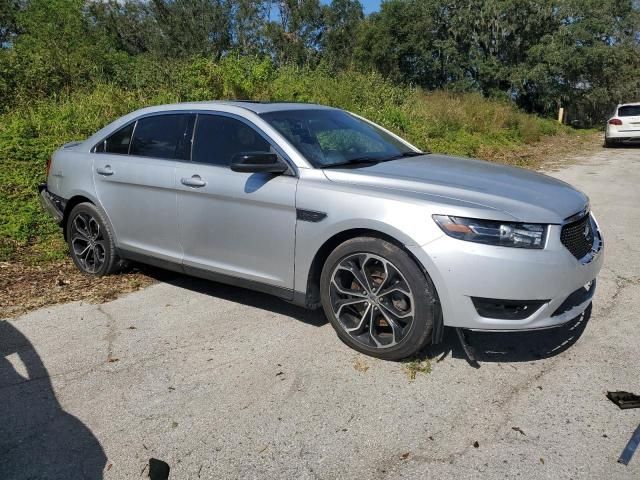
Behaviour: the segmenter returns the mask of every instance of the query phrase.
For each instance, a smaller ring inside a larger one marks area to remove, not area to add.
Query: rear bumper
[[[43,183],[38,186],[40,204],[42,205],[43,209],[49,213],[59,226],[61,225],[64,217],[64,201],[58,197],[50,193],[47,188],[47,184]]]
[[[595,280],[603,263],[604,252],[602,244],[588,263],[582,263],[573,256],[560,241],[560,226],[552,224],[546,247],[541,250],[528,250],[477,244],[463,241],[444,236],[433,242],[421,247],[409,247],[413,254],[424,266],[437,288],[443,316],[444,325],[475,330],[494,331],[517,331],[542,329],[560,326],[577,317],[587,309],[595,291]],[[586,285],[591,286],[587,291],[580,290]]]
[[[605,138],[609,139],[624,140],[640,140],[640,130],[618,130],[618,128],[608,127],[606,131]]]

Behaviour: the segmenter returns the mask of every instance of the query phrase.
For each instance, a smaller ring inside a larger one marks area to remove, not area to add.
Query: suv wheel
[[[110,228],[102,215],[94,205],[89,203],[81,203],[74,207],[68,217],[66,227],[67,239],[71,257],[78,268],[85,273],[98,276],[110,274],[116,270],[120,262],[115,252],[114,238]]]
[[[322,270],[320,290],[322,303],[325,313],[341,339],[352,348],[369,355],[389,360],[398,360],[413,355],[430,342],[437,309],[437,294],[431,280],[403,250],[388,242],[377,238],[362,237],[349,240],[337,247],[329,256]]]

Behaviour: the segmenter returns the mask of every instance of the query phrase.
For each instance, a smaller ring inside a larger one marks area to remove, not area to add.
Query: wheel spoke
[[[369,324],[369,335],[376,345],[379,348],[385,346],[380,342],[379,342],[375,334],[374,330],[375,324],[374,325],[375,318],[374,316],[376,308],[371,307],[371,312]]]
[[[90,273],[94,273],[95,271],[95,251],[93,247],[90,247],[90,248],[85,257],[84,256],[85,264],[87,269]]]
[[[360,298],[366,298],[366,294],[360,292],[355,290],[349,289],[342,287],[333,279],[332,282],[333,286],[335,287],[337,291],[343,295],[347,295]]]
[[[413,308],[412,308],[406,312],[401,312],[399,311],[394,307],[385,302],[385,303],[380,302],[381,310],[381,311],[385,311],[400,319],[408,318],[408,317],[412,316],[413,312]]]
[[[380,311],[389,325],[391,326],[393,335],[393,340],[392,344],[396,344],[397,342],[397,338],[399,338],[400,337],[401,329],[400,325],[385,312],[385,310],[384,306],[380,310]]]
[[[75,232],[85,239],[89,240],[91,236],[89,232],[88,226],[86,220],[81,214],[75,217],[73,224]]]
[[[358,267],[354,266],[352,262],[348,262],[348,265],[346,266],[341,263],[336,270],[343,270],[350,273],[356,281],[365,292],[370,291],[368,284],[366,280],[362,275]],[[335,273],[334,276],[335,279]]]
[[[371,305],[367,305],[367,306],[361,317],[357,326],[352,328],[345,328],[346,331],[350,333],[355,333],[359,331],[360,331],[368,316],[370,316],[370,312],[372,309]]]
[[[358,272],[361,277],[358,280],[365,285],[366,290],[370,292],[375,291],[370,281],[366,268],[367,263],[373,258],[369,255],[364,255],[364,260],[360,260],[360,266]]]
[[[99,238],[100,234],[100,228],[98,222],[92,217],[90,217],[88,224],[88,231],[90,235],[93,240],[97,240]]]
[[[337,311],[334,310],[337,317],[341,315],[343,307],[345,307],[368,302],[367,301],[367,299],[363,298],[355,298],[353,299],[347,299],[341,300],[337,302],[334,305],[334,309],[337,305],[338,309]]]

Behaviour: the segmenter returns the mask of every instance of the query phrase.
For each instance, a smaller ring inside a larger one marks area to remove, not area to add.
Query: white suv
[[[613,117],[608,122],[605,135],[605,147],[611,147],[616,146],[627,140],[640,140],[640,103],[631,103],[627,104],[622,104],[617,107]]]

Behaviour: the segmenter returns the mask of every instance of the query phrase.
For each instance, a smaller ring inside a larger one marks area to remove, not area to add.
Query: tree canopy
[[[317,0],[0,0],[0,100],[5,109],[18,99],[55,95],[103,81],[125,84],[131,80],[132,65],[150,57],[160,60],[166,69],[178,61],[200,57],[218,60],[226,56],[249,55],[270,60],[274,67],[289,65],[324,68],[333,71],[351,69],[378,72],[398,82],[433,89],[479,92],[488,97],[501,97],[513,101],[527,111],[552,116],[561,105],[578,111],[587,124],[602,120],[618,102],[640,100],[640,1],[629,0],[383,0],[380,11],[365,17],[359,0],[332,0],[329,4]]]

